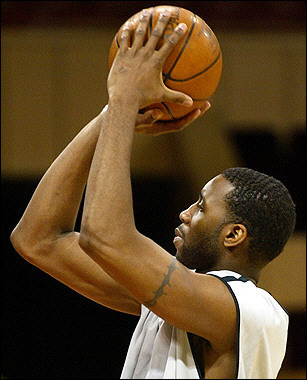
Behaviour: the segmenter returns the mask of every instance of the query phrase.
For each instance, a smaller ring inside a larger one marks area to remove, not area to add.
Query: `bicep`
[[[63,235],[40,249],[36,254],[24,258],[48,274],[77,292],[90,299],[106,307],[122,312],[136,315],[140,315],[140,303],[120,284],[113,279],[94,261],[81,249],[78,243],[79,234],[76,231]]]

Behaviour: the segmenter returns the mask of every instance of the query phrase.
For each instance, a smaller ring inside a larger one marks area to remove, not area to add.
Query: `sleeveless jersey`
[[[229,290],[235,302],[237,314],[237,358],[235,379],[276,379],[285,355],[288,329],[288,314],[270,294],[236,272],[225,270],[207,272],[206,275],[212,275],[223,281]],[[169,324],[142,305],[140,319],[136,327],[131,340],[120,379],[201,379],[201,371],[194,359],[188,333]]]

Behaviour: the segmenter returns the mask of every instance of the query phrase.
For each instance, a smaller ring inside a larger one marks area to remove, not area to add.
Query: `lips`
[[[177,250],[177,252],[181,249],[184,243],[184,236],[182,232],[181,232],[179,228],[176,228],[175,231],[175,236],[173,240],[173,242]]]
[[[178,227],[177,229],[176,227],[175,232],[176,237],[179,237],[183,239],[184,237],[182,233],[179,229]]]

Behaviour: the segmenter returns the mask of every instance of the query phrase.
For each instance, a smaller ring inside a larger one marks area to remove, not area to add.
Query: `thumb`
[[[143,114],[139,113],[136,120],[136,127],[140,125],[150,125],[157,121],[157,120],[161,118],[162,114],[162,112],[159,108],[155,108],[147,111]]]
[[[193,105],[193,99],[189,96],[181,92],[176,91],[168,89],[165,95],[165,101],[171,102],[183,105],[189,107]]]

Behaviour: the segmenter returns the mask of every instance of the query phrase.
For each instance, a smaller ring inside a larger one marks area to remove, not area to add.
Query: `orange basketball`
[[[171,11],[171,16],[160,43],[170,35],[178,24],[182,22],[186,24],[188,29],[185,35],[175,47],[165,62],[163,69],[163,77],[165,85],[169,88],[174,90],[183,92],[191,97],[194,102],[191,108],[173,103],[163,102],[158,104],[154,104],[140,111],[142,111],[152,108],[160,108],[163,112],[162,120],[168,120],[180,118],[193,110],[202,106],[204,102],[210,98],[215,91],[220,80],[222,69],[222,55],[219,43],[215,35],[208,25],[200,17],[188,10],[179,7],[166,5],[147,8],[150,12],[150,19],[147,38],[155,26],[161,12],[165,9]],[[112,42],[109,53],[109,70],[111,67],[114,59],[119,47],[122,29],[124,25],[122,25],[115,36]],[[141,11],[126,20],[133,23],[137,27]],[[157,49],[163,45],[159,44]]]

